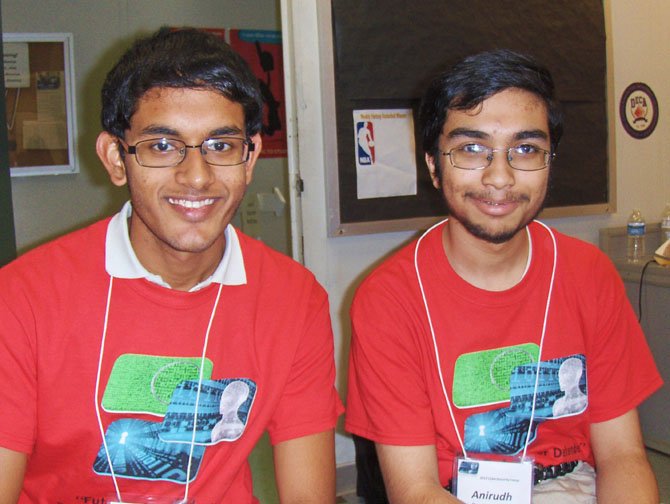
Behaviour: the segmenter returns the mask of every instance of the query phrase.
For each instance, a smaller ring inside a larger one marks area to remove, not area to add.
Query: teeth
[[[198,209],[210,205],[214,203],[214,199],[208,199],[193,201],[194,200],[181,199],[167,198],[170,204],[182,206],[186,208],[191,208]]]

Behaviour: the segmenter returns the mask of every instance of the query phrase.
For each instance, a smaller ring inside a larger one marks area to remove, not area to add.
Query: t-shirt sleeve
[[[314,281],[309,293],[309,298],[306,302],[306,314],[302,322],[296,328],[299,333],[296,349],[286,385],[268,428],[270,439],[273,445],[283,441],[321,432],[334,428],[338,417],[343,411],[343,406],[334,385],[335,381],[334,347],[328,301],[325,291]]]
[[[598,312],[596,325],[589,353],[592,357],[588,361],[588,380],[590,418],[592,422],[601,422],[615,418],[636,407],[663,384],[645,337],[626,294],[623,282],[610,260],[605,256],[599,256],[593,269],[598,287],[596,305],[592,308]]]
[[[421,336],[425,331],[424,318],[419,306],[412,303],[413,294],[405,292],[406,285],[394,284],[387,278],[369,278],[358,290],[351,308],[352,338],[349,365],[347,408],[345,428],[350,432],[379,443],[394,445],[423,445],[436,443],[434,423],[424,377],[426,372],[420,357]]]
[[[36,426],[36,383],[34,341],[34,319],[30,305],[23,291],[14,287],[0,269],[0,412],[0,446],[12,450],[28,453],[32,451]]]

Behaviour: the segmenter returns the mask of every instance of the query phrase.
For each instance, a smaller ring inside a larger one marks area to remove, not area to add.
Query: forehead
[[[493,137],[511,135],[524,131],[539,130],[546,132],[548,138],[549,132],[548,110],[544,101],[536,95],[530,92],[516,88],[509,88],[489,97],[473,108],[468,110],[448,110],[442,132],[447,136],[454,130],[462,128],[480,132]]]
[[[227,98],[218,92],[207,89],[173,88],[152,88],[143,95],[137,102],[136,108],[130,120],[130,130],[134,133],[140,134],[145,130],[157,129],[174,130],[175,134],[200,134],[227,128],[244,133],[244,110],[241,104]]]

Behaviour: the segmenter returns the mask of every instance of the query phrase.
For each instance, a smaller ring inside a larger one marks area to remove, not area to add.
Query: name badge
[[[530,504],[533,485],[533,463],[529,460],[509,462],[505,461],[493,461],[459,457],[455,460],[454,483],[454,491],[457,498],[467,504],[486,504],[507,502],[517,504]]]

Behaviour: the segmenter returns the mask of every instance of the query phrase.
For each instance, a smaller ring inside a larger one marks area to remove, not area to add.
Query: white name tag
[[[455,496],[466,504],[497,504],[506,502],[516,504],[530,504],[533,485],[533,464],[530,460],[524,461],[511,462],[456,458],[454,477],[453,476]]]

